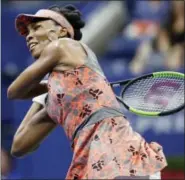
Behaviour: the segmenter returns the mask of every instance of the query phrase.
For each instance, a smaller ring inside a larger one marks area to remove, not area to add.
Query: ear
[[[67,29],[65,28],[61,28],[60,31],[59,37],[66,37],[68,33]]]

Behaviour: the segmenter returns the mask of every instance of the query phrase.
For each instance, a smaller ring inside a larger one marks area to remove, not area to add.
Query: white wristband
[[[32,101],[35,102],[36,102],[44,106],[45,106],[45,102],[46,96],[49,94],[47,93],[40,95],[33,98]]]
[[[46,84],[48,83],[48,80],[43,80],[39,83]]]

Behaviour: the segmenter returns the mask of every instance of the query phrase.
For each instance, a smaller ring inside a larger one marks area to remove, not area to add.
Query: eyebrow
[[[39,22],[33,22],[29,24],[28,27],[32,28],[34,28],[35,26],[39,26],[38,25],[43,27],[41,23]],[[28,28],[28,29],[29,29],[30,28]]]

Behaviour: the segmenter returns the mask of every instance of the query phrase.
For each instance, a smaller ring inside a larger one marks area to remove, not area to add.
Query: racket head
[[[122,102],[126,109],[138,115],[147,116],[151,116],[155,117],[160,116],[164,116],[172,114],[184,109],[185,106],[184,101],[184,74],[177,72],[167,71],[163,71],[161,72],[157,72],[150,74],[145,75],[135,79],[131,81],[122,89],[121,94]]]

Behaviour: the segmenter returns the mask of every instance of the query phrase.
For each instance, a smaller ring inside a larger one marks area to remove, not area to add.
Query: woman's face
[[[46,20],[42,21],[34,22],[28,25],[28,33],[26,36],[26,40],[29,50],[34,58],[37,59],[39,58],[42,52],[47,45],[53,40],[58,38],[60,34],[61,26],[56,25],[56,24],[54,21],[50,20]]]

